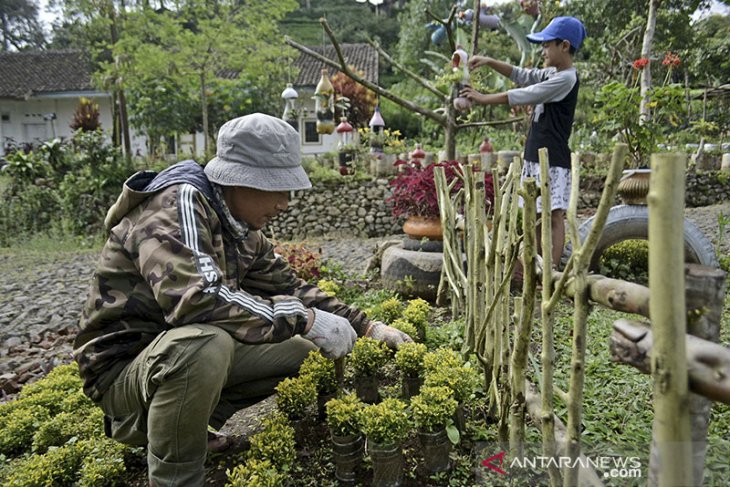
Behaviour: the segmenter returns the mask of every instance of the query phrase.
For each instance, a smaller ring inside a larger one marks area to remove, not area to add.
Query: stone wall
[[[395,220],[391,215],[390,206],[384,202],[389,194],[388,179],[354,180],[344,178],[333,182],[316,182],[311,190],[296,192],[290,203],[290,209],[269,224],[266,234],[273,234],[275,239],[286,240],[324,236],[365,238],[388,236],[402,233],[402,219]],[[705,206],[730,200],[730,172],[692,172],[687,175],[686,196],[686,205],[690,207]],[[587,176],[582,178],[580,208],[597,208],[603,186],[605,176]]]

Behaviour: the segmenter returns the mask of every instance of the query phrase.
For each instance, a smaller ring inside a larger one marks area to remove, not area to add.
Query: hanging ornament
[[[468,69],[468,57],[466,52],[459,44],[457,47],[452,56],[452,69],[455,71],[461,70],[461,81],[457,84],[456,89],[457,95],[453,101],[454,108],[459,111],[465,112],[471,110],[472,102],[468,98],[459,96],[461,89],[465,86],[469,86],[470,82],[470,75]]]
[[[479,26],[491,29],[497,29],[499,26],[500,20],[497,15],[492,15],[488,14],[486,8],[481,8],[479,15]],[[467,24],[471,24],[474,18],[474,12],[472,9],[468,9],[462,12],[459,12],[458,19]]]
[[[334,121],[334,89],[329,79],[327,67],[321,70],[321,77],[319,82],[316,87],[314,95],[317,121],[316,128],[318,134],[332,134],[335,128]]]
[[[372,154],[379,154],[383,152],[384,138],[383,130],[385,126],[385,124],[380,112],[379,105],[376,105],[373,115],[368,123],[371,130],[370,145]]]
[[[490,153],[494,152],[494,150],[489,138],[490,137],[485,137],[483,141],[479,147],[479,152],[483,154],[486,153]]]
[[[351,143],[352,139],[353,128],[351,124],[349,124],[346,117],[342,117],[340,124],[335,128],[339,138],[338,145],[339,169],[340,175],[346,175],[354,173],[354,168],[351,166],[354,159],[354,148]]]
[[[287,83],[285,90],[281,93],[281,98],[285,100],[285,108],[282,117],[282,119],[291,125],[298,131],[298,114],[296,108],[296,101],[298,97],[298,94],[291,83]]]
[[[410,154],[411,163],[419,167],[423,167],[423,162],[426,156],[426,154],[422,147],[420,143],[417,143],[414,150]]]

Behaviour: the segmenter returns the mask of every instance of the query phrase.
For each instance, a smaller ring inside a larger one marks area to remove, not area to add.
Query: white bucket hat
[[[265,114],[255,113],[228,121],[219,129],[216,156],[205,165],[205,172],[211,182],[224,186],[233,186],[248,187],[266,191],[291,191],[312,188],[311,183],[301,165],[301,155],[298,132],[290,125],[282,120]]]

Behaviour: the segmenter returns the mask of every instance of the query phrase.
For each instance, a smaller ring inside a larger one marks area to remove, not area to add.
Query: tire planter
[[[362,460],[363,454],[364,440],[362,435],[338,436],[332,434],[333,459],[335,466],[335,476],[338,481],[346,483],[354,483],[356,479],[355,470]]]
[[[451,444],[445,429],[434,432],[419,431],[419,437],[423,451],[425,466],[430,473],[435,473],[448,470],[450,466],[449,455],[451,448]]]
[[[373,465],[373,481],[372,485],[375,487],[396,487],[402,485],[404,461],[401,444],[381,445],[369,442],[368,449]]]
[[[610,209],[605,225],[590,263],[590,270],[594,271],[598,270],[600,257],[606,249],[614,245],[627,240],[648,240],[648,207],[635,205],[618,205]],[[685,262],[698,264],[718,268],[719,264],[712,243],[698,227],[689,220],[685,218],[684,226]],[[592,227],[595,217],[591,217],[582,224],[579,229],[579,237],[582,242],[586,239]]]
[[[443,252],[428,252],[405,250],[401,244],[387,248],[384,252],[381,263],[381,282],[387,288],[395,291],[406,297],[419,297],[431,301],[435,300],[440,279],[443,259]]]

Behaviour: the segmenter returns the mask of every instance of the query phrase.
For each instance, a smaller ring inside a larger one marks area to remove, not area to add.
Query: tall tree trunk
[[[203,68],[200,73],[201,97],[202,122],[203,124],[204,146],[204,151],[206,158],[209,150],[209,137],[208,114],[208,110],[206,92],[206,80],[205,71]]]
[[[117,100],[119,104],[119,127],[121,132],[123,143],[123,148],[127,165],[131,168],[131,142],[126,105],[126,100],[124,93],[122,79],[118,76],[119,70],[119,59],[115,56],[115,62],[117,75],[116,79],[115,88],[117,91]],[[113,2],[107,5],[108,11],[107,11],[110,22],[110,33],[112,49],[118,41],[117,18],[115,12]]]
[[[651,52],[655,30],[657,14],[658,9],[662,0],[649,0],[649,7],[647,19],[647,24],[643,39],[641,53],[641,57],[647,59],[651,59]],[[651,73],[651,63],[649,63],[642,69],[640,83],[640,97],[641,95],[640,108],[639,123],[644,123],[650,116],[648,104],[648,92],[651,87],[652,82]]]

